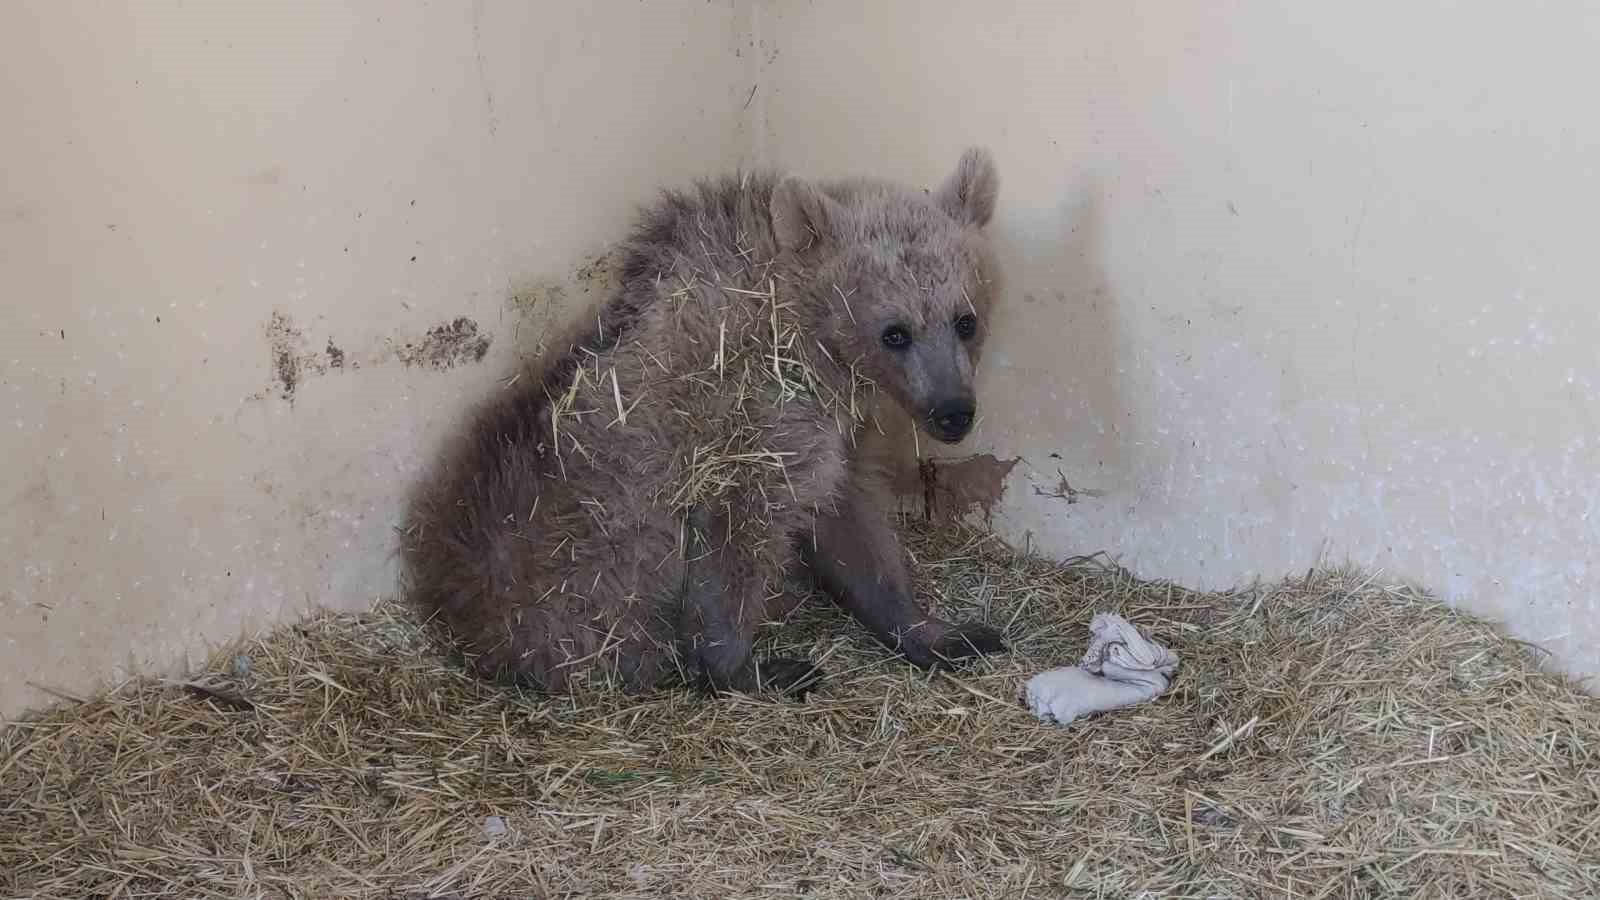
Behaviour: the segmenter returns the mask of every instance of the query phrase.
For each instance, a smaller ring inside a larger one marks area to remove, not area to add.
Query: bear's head
[[[855,364],[934,438],[954,445],[969,435],[977,416],[974,376],[1000,278],[986,231],[996,204],[998,179],[993,161],[986,151],[973,147],[962,156],[957,167],[937,190],[924,192],[868,178],[819,184],[789,175],[774,188],[771,203],[773,229],[780,253],[788,256],[812,307],[821,311],[820,339],[835,358]]]

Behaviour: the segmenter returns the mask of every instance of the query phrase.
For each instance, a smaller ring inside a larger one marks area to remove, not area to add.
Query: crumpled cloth
[[[1041,720],[1066,725],[1083,716],[1136,705],[1153,700],[1168,689],[1180,663],[1177,655],[1165,647],[1148,639],[1132,624],[1116,614],[1098,613],[1090,623],[1091,638],[1081,665],[1048,670],[1035,676],[1024,685],[1023,699],[1031,711]]]

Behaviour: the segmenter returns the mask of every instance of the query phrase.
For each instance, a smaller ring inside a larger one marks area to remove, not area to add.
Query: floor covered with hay
[[[474,682],[436,653],[405,611],[383,604],[367,615],[324,615],[217,655],[197,686],[141,679],[99,698],[57,706],[0,732],[0,896],[21,898],[826,897],[1580,897],[1600,895],[1600,702],[1537,667],[1527,649],[1413,591],[1340,570],[1232,593],[1199,593],[1139,580],[1098,560],[1059,564],[1021,557],[977,530],[907,528],[923,595],[949,615],[1004,625],[1014,651],[958,676],[927,675],[893,659],[839,612],[815,602],[766,646],[825,659],[830,681],[805,703],[747,698],[707,701],[679,690],[632,701],[618,696],[548,699]],[[1183,657],[1178,683],[1156,703],[1060,727],[1038,724],[1015,700],[1028,675],[1079,659],[1092,613],[1119,611]]]

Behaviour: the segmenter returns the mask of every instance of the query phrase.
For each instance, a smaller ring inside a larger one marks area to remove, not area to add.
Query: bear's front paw
[[[932,665],[941,668],[955,668],[961,663],[983,656],[1000,654],[1009,651],[999,630],[977,623],[969,623],[953,627],[937,642],[931,647]]]
[[[803,699],[809,692],[819,686],[823,678],[823,671],[808,660],[795,658],[776,657],[763,659],[757,663],[758,690],[778,691],[794,697]]]

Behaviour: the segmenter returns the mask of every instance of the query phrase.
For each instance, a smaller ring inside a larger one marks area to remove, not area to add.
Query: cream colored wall
[[[1600,375],[1600,261],[1593,213],[1600,207],[1600,120],[1593,93],[1600,74],[1600,9],[1593,4],[1291,4],[1246,0],[1226,4],[1013,2],[1004,4],[820,1],[765,5],[777,56],[768,72],[768,142],[776,162],[823,173],[894,167],[923,182],[941,176],[964,143],[981,140],[995,149],[1004,183],[998,235],[1011,275],[1010,307],[987,364],[978,450],[1020,458],[996,519],[1010,536],[1061,555],[1109,550],[1141,574],[1212,586],[1301,572],[1327,554],[1419,581],[1467,607],[1501,618],[1577,672],[1600,672],[1600,439],[1595,391]]]
[[[726,2],[458,2],[97,3],[27,0],[0,5],[0,49],[9,75],[1,84],[0,283],[6,293],[0,341],[0,503],[0,714],[50,699],[35,686],[81,692],[132,667],[163,669],[216,641],[319,603],[358,608],[393,586],[396,500],[439,430],[509,364],[515,342],[530,343],[553,305],[571,306],[586,283],[571,273],[602,250],[658,185],[740,162],[752,64],[750,8]],[[467,317],[479,330],[427,339],[428,330]],[[491,340],[483,362],[471,361],[483,336]],[[294,374],[291,403],[278,371]],[[346,364],[333,369],[330,341]]]
[[[1010,305],[986,363],[980,452],[1019,458],[996,516],[1005,533],[1059,555],[1108,549],[1142,573],[1211,586],[1302,570],[1327,553],[1419,580],[1551,647],[1575,670],[1600,671],[1600,618],[1593,592],[1600,455],[1596,440],[1595,167],[1600,124],[1590,100],[1600,28],[1591,6],[1182,4],[748,2],[453,3],[101,4],[31,1],[0,6],[0,46],[15,76],[0,84],[0,281],[6,292],[1,340],[0,713],[48,699],[35,685],[80,692],[132,668],[164,668],[218,640],[322,602],[355,609],[393,586],[395,502],[440,431],[591,284],[585,268],[659,185],[756,158],[820,174],[865,170],[931,182],[969,141],[995,150],[1005,182],[997,234],[1011,273]],[[479,329],[427,334],[464,316]]]

